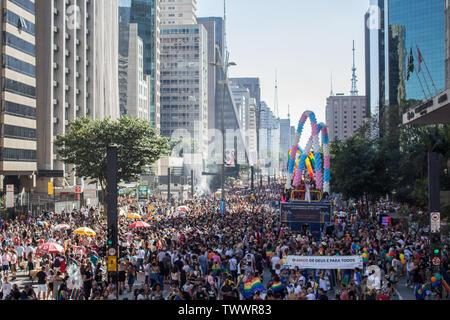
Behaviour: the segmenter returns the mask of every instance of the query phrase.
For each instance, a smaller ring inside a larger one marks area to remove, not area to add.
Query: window
[[[3,105],[2,112],[6,114],[14,115],[19,116],[26,118],[32,119],[36,119],[36,109],[34,108],[15,103],[8,101],[3,101]]]
[[[36,160],[36,151],[34,150],[12,149],[13,148],[0,148],[0,160],[3,161],[18,161],[31,162],[35,162]]]
[[[29,0],[11,0],[9,1],[15,4],[29,12],[33,14],[34,16],[35,12],[35,4]]]
[[[4,66],[9,69],[19,72],[32,77],[35,77],[35,67],[32,65],[23,61],[17,59],[8,55],[4,55]]]
[[[35,92],[35,87],[30,86],[20,82],[5,78],[3,84],[3,90],[10,92],[15,93],[26,96],[31,98],[35,98],[36,97]]]
[[[28,54],[34,57],[35,55],[35,46],[32,44],[13,35],[9,33],[5,32],[3,32],[4,43],[9,46]]]
[[[3,136],[6,138],[13,138],[18,139],[31,140],[35,141],[36,139],[36,129],[33,129],[22,127],[10,125],[4,125],[3,128]]]
[[[13,26],[18,28],[34,36],[35,34],[35,25],[29,21],[11,11],[7,10],[6,13],[6,21]]]

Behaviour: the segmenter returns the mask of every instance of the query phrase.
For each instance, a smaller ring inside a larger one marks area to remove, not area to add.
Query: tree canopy
[[[75,176],[88,178],[99,183],[104,193],[106,189],[106,174],[107,170],[106,155],[108,146],[118,146],[118,182],[137,180],[144,171],[144,167],[152,164],[168,152],[169,148],[168,138],[158,136],[155,130],[148,121],[126,117],[122,117],[115,122],[110,119],[96,120],[86,117],[82,117],[70,122],[70,131],[63,135],[58,135],[55,144],[58,148],[57,152],[60,160],[68,164],[74,165]]]

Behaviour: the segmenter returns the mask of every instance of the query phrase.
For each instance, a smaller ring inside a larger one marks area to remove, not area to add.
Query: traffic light
[[[432,267],[436,268],[440,267],[442,259],[441,255],[441,251],[440,234],[432,234],[431,236],[430,243],[431,255],[431,259]]]

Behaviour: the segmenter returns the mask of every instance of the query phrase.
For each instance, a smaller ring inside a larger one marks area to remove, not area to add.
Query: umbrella
[[[54,228],[54,230],[64,230],[72,228],[69,225],[65,224],[59,224],[58,226],[57,224]]]
[[[177,209],[177,211],[189,211],[189,208],[186,206],[179,206]]]
[[[83,227],[79,228],[75,230],[74,229],[74,233],[82,235],[94,236],[97,234],[91,229],[86,227]]]
[[[53,254],[58,253],[62,253],[64,252],[64,248],[60,245],[56,243],[50,242],[49,243],[45,243],[39,246],[37,249],[38,252],[48,253]]]
[[[128,213],[127,217],[130,219],[140,219],[142,218],[139,214],[133,213]]]
[[[172,214],[175,218],[176,217],[180,215],[184,215],[187,213],[183,211],[177,211]]]
[[[140,221],[134,223],[129,226],[129,229],[140,228],[146,228],[150,227],[150,225],[144,222]]]

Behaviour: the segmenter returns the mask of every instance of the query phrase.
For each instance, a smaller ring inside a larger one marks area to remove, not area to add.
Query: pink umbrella
[[[134,223],[129,226],[129,229],[140,228],[149,228],[150,226],[150,225],[142,221],[139,221]]]
[[[64,248],[60,245],[56,243],[50,242],[49,243],[45,243],[39,246],[37,249],[38,252],[54,254],[58,253],[62,253],[64,252]]]

